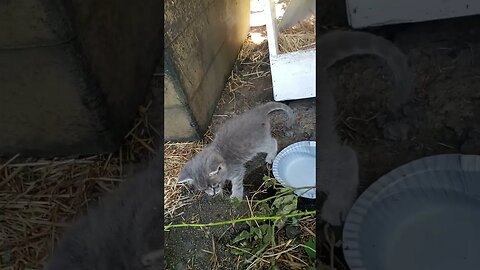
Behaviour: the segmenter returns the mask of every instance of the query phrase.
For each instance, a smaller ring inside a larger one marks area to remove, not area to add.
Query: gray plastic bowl
[[[283,149],[275,158],[273,162],[272,169],[274,176],[283,186],[295,188],[306,187],[316,187],[316,141],[302,141],[290,145]],[[299,196],[311,199],[315,199],[316,195],[315,188],[308,189],[299,189],[293,192]]]
[[[480,156],[472,155],[448,154],[427,157],[411,162],[396,169],[382,177],[365,191],[354,204],[347,217],[343,232],[343,249],[346,260],[351,270],[425,270],[480,269]]]

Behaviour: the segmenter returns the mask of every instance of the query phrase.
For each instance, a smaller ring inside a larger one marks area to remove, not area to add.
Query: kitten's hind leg
[[[275,157],[277,153],[278,149],[278,144],[276,139],[272,137],[268,140],[268,141],[265,146],[265,151],[267,154],[265,160],[268,164],[272,164],[273,160]]]

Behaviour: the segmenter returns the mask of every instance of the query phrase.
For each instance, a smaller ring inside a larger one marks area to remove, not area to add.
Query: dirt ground
[[[391,87],[391,75],[382,62],[372,57],[356,57],[337,63],[330,71],[337,79],[338,87],[336,95],[339,112],[339,130],[343,139],[357,151],[360,165],[360,192],[364,191],[368,186],[385,173],[405,163],[429,155],[456,152],[474,154],[480,153],[480,122],[476,120],[480,112],[480,92],[477,88],[480,83],[480,17],[465,18],[382,28],[374,32],[389,38],[407,54],[415,77],[415,96],[403,110],[403,118],[399,120],[408,132],[405,138],[394,138],[384,133],[385,119],[379,112]],[[211,269],[212,262],[216,261],[218,269],[234,269],[235,257],[231,255],[225,245],[239,230],[240,225],[233,229],[223,228],[200,230],[176,230],[166,234],[166,251],[167,269]],[[225,90],[213,119],[213,130],[234,113],[242,112],[256,105],[272,99],[271,77],[267,75],[250,81],[252,85],[231,93]],[[273,132],[278,141],[280,149],[295,141],[315,139],[315,108],[313,99],[287,102],[297,112],[298,119],[294,138],[284,137],[282,130],[282,116],[275,116]],[[238,208],[218,199],[209,199],[202,197],[198,203],[183,208],[183,217],[187,220],[194,218],[200,223],[235,218],[248,212],[244,205]],[[247,190],[252,190],[255,186],[254,182],[266,172],[260,160],[252,166],[253,172],[246,178]],[[336,261],[338,269],[347,269],[341,259]],[[268,63],[261,67],[268,71]],[[241,71],[242,66],[236,66],[237,71]]]

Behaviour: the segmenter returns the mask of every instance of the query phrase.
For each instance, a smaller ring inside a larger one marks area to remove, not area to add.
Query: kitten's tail
[[[280,110],[284,111],[287,115],[288,118],[287,123],[287,127],[289,128],[293,125],[295,118],[293,110],[287,105],[284,104],[279,102],[269,102],[265,104],[264,104],[262,108],[264,111],[266,115],[274,111]]]
[[[317,38],[317,59],[320,59],[319,63],[322,74],[331,66],[340,60],[355,55],[373,55],[384,59],[389,67],[392,71],[394,77],[395,89],[394,94],[390,97],[389,104],[391,110],[395,112],[404,104],[409,100],[413,91],[413,78],[406,55],[399,50],[394,44],[386,39],[376,35],[365,32],[355,31],[341,31],[337,30],[326,33]]]

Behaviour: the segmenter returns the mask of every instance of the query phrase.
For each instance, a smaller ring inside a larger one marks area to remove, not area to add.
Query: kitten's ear
[[[209,176],[213,176],[218,174],[223,168],[224,170],[224,166],[222,163],[218,165],[215,171],[213,171],[209,173]]]
[[[180,184],[184,184],[191,185],[193,182],[194,181],[192,177],[184,170],[182,170],[177,180],[177,183]]]

